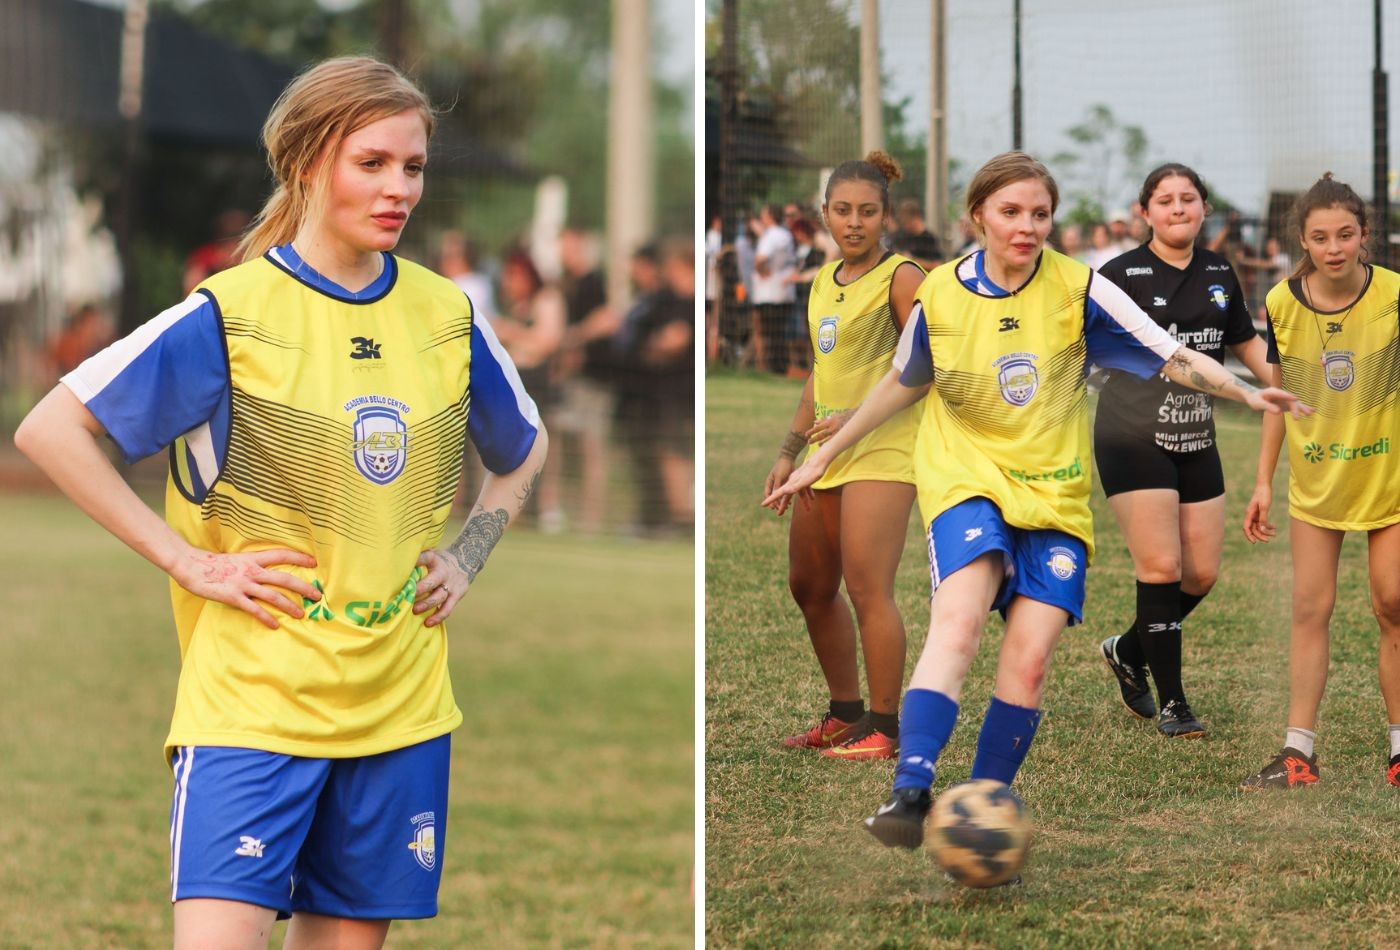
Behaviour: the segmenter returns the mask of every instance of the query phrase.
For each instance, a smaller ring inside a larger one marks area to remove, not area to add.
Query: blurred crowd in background
[[[706,361],[804,379],[813,365],[807,307],[813,278],[824,264],[839,258],[839,250],[822,220],[821,211],[797,201],[762,205],[745,215],[743,226],[731,235],[725,235],[719,214],[709,215],[706,236]],[[1286,279],[1294,263],[1279,236],[1250,241],[1259,225],[1230,211],[1202,229],[1200,244],[1226,256],[1235,269],[1257,323],[1261,323],[1263,300],[1271,286]],[[955,241],[948,241],[930,230],[919,200],[912,198],[896,199],[885,243],[888,250],[904,254],[929,270],[948,260],[958,259],[979,248],[976,230],[965,214],[955,222]],[[1130,208],[1112,212],[1104,222],[1058,224],[1050,238],[1051,246],[1095,268],[1148,241],[1151,234],[1136,202]]]

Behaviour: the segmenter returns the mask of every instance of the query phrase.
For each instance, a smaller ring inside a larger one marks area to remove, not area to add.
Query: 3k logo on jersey
[[[377,344],[372,338],[354,337],[349,341],[354,348],[349,355],[351,359],[382,359],[380,351],[382,344]]]

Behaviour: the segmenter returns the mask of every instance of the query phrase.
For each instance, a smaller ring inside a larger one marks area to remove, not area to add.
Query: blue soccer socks
[[[922,689],[909,689],[904,696],[899,733],[899,760],[896,768],[893,786],[895,791],[905,788],[931,788],[934,778],[934,764],[950,736],[955,724],[959,708],[956,702],[943,693]]]
[[[1006,703],[993,695],[982,725],[971,774],[972,779],[992,779],[1011,785],[1026,756],[1042,717],[1042,711]]]

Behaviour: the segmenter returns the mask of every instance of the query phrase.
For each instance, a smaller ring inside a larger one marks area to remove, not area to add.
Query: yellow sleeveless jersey
[[[837,283],[836,272],[842,261],[831,262],[821,268],[813,282],[808,308],[809,329],[813,350],[813,385],[815,418],[819,420],[859,406],[871,388],[886,375],[899,340],[899,327],[890,309],[890,290],[895,270],[910,259],[898,254],[888,254],[878,265],[848,284]],[[913,446],[922,410],[917,404],[898,413],[834,459],[814,488],[827,490],[852,481],[886,481],[914,483]]]
[[[894,362],[907,386],[932,382],[915,450],[916,480],[924,525],[963,500],[983,496],[997,505],[1007,523],[1020,529],[1057,529],[1082,540],[1093,557],[1093,534],[1089,500],[1092,468],[1085,379],[1089,362],[1123,369],[1144,377],[1154,374],[1178,345],[1120,290],[1077,261],[1046,248],[1031,278],[1012,294],[994,286],[984,274],[983,251],[933,270],[919,287],[917,307]]]
[[[1361,296],[1352,307],[1336,312],[1316,312],[1306,304],[1299,281],[1276,284],[1265,300],[1271,331],[1270,359],[1280,364],[1283,387],[1316,408],[1315,415],[1301,419],[1285,418],[1289,464],[1289,511],[1298,520],[1336,530],[1367,530],[1400,522],[1400,468],[1396,456],[1400,425],[1400,318],[1400,275],[1381,267],[1371,267]]]

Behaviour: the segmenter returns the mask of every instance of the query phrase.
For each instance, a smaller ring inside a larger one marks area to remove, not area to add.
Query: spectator
[[[1097,269],[1120,254],[1112,242],[1112,238],[1109,226],[1102,222],[1094,224],[1090,231],[1090,246],[1083,256],[1083,262],[1092,268]]]
[[[563,275],[563,289],[568,325],[560,355],[555,362],[552,380],[561,395],[556,414],[547,423],[557,438],[572,437],[578,439],[578,457],[581,468],[578,516],[580,529],[591,534],[602,531],[605,513],[611,430],[616,398],[613,339],[621,323],[619,313],[607,303],[605,281],[587,234],[570,226],[561,233],[559,246]],[[543,478],[552,483],[556,495],[568,452],[555,452]]]
[[[106,347],[114,338],[113,330],[110,319],[94,304],[83,304],[67,319],[62,329],[50,339],[47,349],[52,371],[51,382],[73,371],[86,359]]]
[[[723,249],[722,217],[717,212],[709,215],[705,240],[706,262],[705,287],[705,329],[706,361],[707,366],[718,358],[720,352],[719,307],[723,292],[721,266],[721,257]]]
[[[214,238],[191,252],[186,259],[183,280],[185,294],[189,293],[209,276],[239,263],[236,254],[241,237],[251,222],[251,217],[246,211],[239,209],[227,209],[215,219]]]
[[[1130,217],[1127,211],[1119,209],[1112,212],[1109,218],[1108,227],[1110,235],[1110,242],[1115,252],[1114,256],[1124,253],[1136,247],[1130,235],[1129,224]]]
[[[1064,254],[1076,260],[1084,262],[1085,252],[1082,229],[1078,225],[1068,224],[1061,229],[1059,237],[1060,248]]]
[[[557,406],[559,396],[551,383],[550,362],[557,352],[564,338],[566,323],[564,298],[557,289],[546,284],[528,254],[522,248],[509,253],[502,265],[500,309],[492,327],[517,368],[522,384],[533,396],[542,415],[548,420]],[[541,530],[556,531],[562,528],[564,519],[560,506],[558,480],[549,478],[550,466],[547,465],[536,496]]]
[[[627,369],[620,375],[618,417],[633,464],[633,472],[638,491],[638,525],[644,534],[661,534],[676,526],[689,528],[693,524],[694,296],[693,242],[675,238],[659,252],[653,245],[642,249],[634,257],[633,277],[639,292],[625,318],[617,339],[620,362]]]
[[[475,269],[477,258],[476,248],[461,232],[449,230],[441,235],[439,245],[439,273],[451,280],[465,293],[472,304],[474,314],[490,323],[495,320],[495,295],[489,278]]]
[[[899,202],[896,211],[897,230],[891,235],[889,243],[890,249],[911,258],[927,272],[943,262],[944,254],[940,240],[927,227],[921,206],[916,199],[906,198]]]
[[[752,300],[755,310],[753,322],[755,365],[778,374],[786,373],[788,358],[788,336],[795,290],[788,278],[795,268],[795,249],[791,233],[777,221],[783,210],[777,205],[768,205],[761,210],[759,219],[762,230],[755,248],[753,290]]]
[[[813,280],[826,259],[824,252],[815,246],[815,226],[805,218],[799,218],[792,227],[795,244],[796,267],[790,277],[795,289],[795,304],[793,312],[793,326],[790,332],[790,345],[788,375],[804,379],[811,368],[812,356],[810,338],[807,328],[808,316],[807,309]]]

